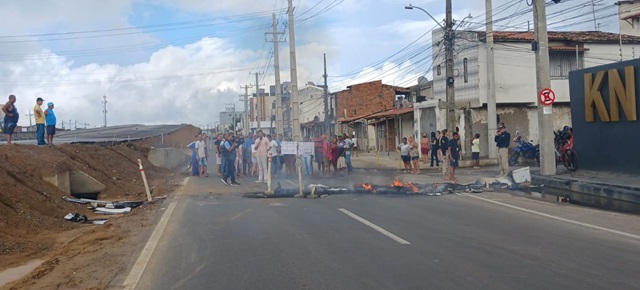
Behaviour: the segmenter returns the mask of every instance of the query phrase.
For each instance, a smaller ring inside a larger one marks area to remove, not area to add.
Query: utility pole
[[[28,111],[26,115],[29,119],[29,127],[32,127],[32,118],[34,115],[34,114]]]
[[[299,109],[299,102],[297,82],[297,69],[295,47],[294,17],[293,12],[294,14],[293,0],[288,0],[288,18],[289,32],[290,62],[291,86],[292,121],[292,129],[293,137],[294,141],[301,141],[301,137],[299,117],[300,110]]]
[[[546,106],[542,104],[538,95],[543,89],[551,87],[550,76],[547,25],[545,0],[533,0],[534,24],[534,33],[537,44],[537,50],[535,54],[537,91],[535,95],[537,100],[539,134],[540,140],[540,149],[541,175],[554,175],[556,170],[554,146],[552,134],[553,128],[553,116],[552,105]]]
[[[455,105],[454,67],[454,47],[455,35],[453,30],[452,7],[452,0],[446,0],[446,27],[445,34],[446,56],[446,90],[447,110],[446,115],[447,123],[447,127],[452,133],[456,126]]]
[[[263,108],[260,96],[259,85],[259,74],[261,73],[255,72],[256,84],[255,82],[256,88],[256,98],[257,108],[256,112],[257,124],[257,131],[262,129],[261,128],[261,113]]]
[[[244,100],[243,98],[244,103],[243,126],[243,133],[245,136],[249,134],[250,128],[249,112],[248,97],[248,89],[252,86],[245,85],[244,87],[240,87],[245,89]]]
[[[266,35],[271,34],[273,37],[271,41],[267,40],[267,42],[273,42],[274,46],[274,66],[275,82],[276,104],[276,135],[284,133],[283,126],[283,117],[282,94],[282,90],[280,77],[279,54],[279,47],[278,43],[282,41],[279,40],[279,35],[283,35],[286,33],[277,31],[277,25],[276,14],[274,13],[272,14],[273,28],[273,32],[269,33],[265,33]]]
[[[101,102],[103,107],[102,111],[104,116],[104,123],[103,127],[107,127],[107,99],[106,95],[103,95],[103,101]]]
[[[328,109],[328,84],[327,80],[328,76],[327,73],[326,56],[326,52],[324,55],[324,72],[323,76],[324,80],[324,132],[326,135],[329,131],[329,126],[330,126],[328,114],[329,110]]]
[[[494,56],[494,47],[492,7],[492,0],[485,0],[486,12],[486,28],[487,62],[487,116],[488,130],[487,134],[488,146],[488,158],[497,158],[497,149],[494,143],[495,132],[497,131],[497,119],[495,91]]]

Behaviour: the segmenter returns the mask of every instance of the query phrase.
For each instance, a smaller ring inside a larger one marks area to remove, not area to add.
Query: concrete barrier
[[[43,180],[48,182],[54,185],[67,194],[97,194],[101,192],[106,188],[105,185],[82,171],[74,170],[65,171],[52,176],[43,177]]]
[[[189,164],[191,160],[191,154],[186,153],[182,150],[174,148],[152,148],[149,153],[148,160],[155,166],[164,168],[172,170],[182,170],[186,169]]]
[[[532,175],[532,180],[533,184],[544,184],[545,188],[545,193],[567,198],[573,203],[596,207],[611,210],[640,213],[640,188],[596,183],[592,183],[581,180],[568,179],[551,176]]]

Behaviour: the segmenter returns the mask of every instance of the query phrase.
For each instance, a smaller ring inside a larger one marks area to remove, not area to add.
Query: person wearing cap
[[[18,109],[15,107],[16,97],[15,95],[10,95],[8,99],[9,99],[2,108],[3,113],[5,114],[4,119],[4,126],[3,131],[6,135],[7,141],[7,145],[11,145],[12,135],[18,123],[19,117]]]
[[[34,107],[34,112],[36,127],[36,133],[37,145],[42,146],[42,145],[46,145],[45,138],[45,116],[43,111],[41,107],[43,105],[44,99],[40,98],[39,96],[36,100],[36,104]]]
[[[506,131],[506,127],[503,122],[498,128],[498,130],[494,139],[498,148],[498,163],[500,167],[501,171],[500,175],[497,176],[498,178],[507,176],[509,172],[508,155],[508,148],[510,144],[510,134]]]
[[[55,114],[53,110],[54,108],[54,103],[50,101],[47,105],[48,108],[44,111],[45,116],[45,120],[47,139],[47,145],[50,146],[50,147],[54,145],[53,142],[53,138],[55,134],[56,128],[56,118]]]

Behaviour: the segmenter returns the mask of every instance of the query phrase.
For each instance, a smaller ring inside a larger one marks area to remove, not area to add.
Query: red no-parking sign
[[[545,88],[540,92],[539,97],[540,102],[544,105],[551,105],[555,102],[556,96],[554,92],[549,88]]]

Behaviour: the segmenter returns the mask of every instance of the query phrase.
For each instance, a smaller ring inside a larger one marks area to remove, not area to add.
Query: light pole
[[[416,9],[420,10],[427,14],[445,32],[444,40],[446,56],[446,101],[447,105],[446,118],[446,124],[449,130],[454,130],[456,126],[455,110],[454,71],[453,73],[454,57],[454,38],[451,0],[446,0],[446,22],[444,26],[434,18],[431,14],[421,7],[410,5],[404,7],[408,10]]]

